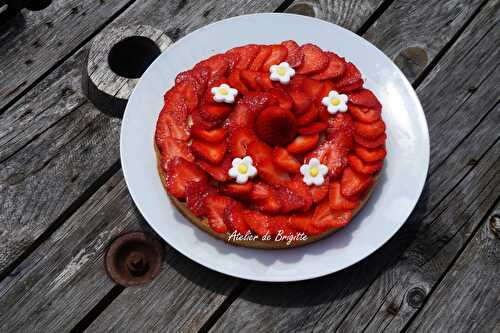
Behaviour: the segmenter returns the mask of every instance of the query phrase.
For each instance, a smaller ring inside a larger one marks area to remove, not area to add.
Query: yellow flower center
[[[228,95],[229,92],[228,89],[227,89],[223,87],[219,89],[219,93],[223,95]]]
[[[312,167],[310,170],[310,174],[312,177],[316,177],[318,175],[319,171],[320,170],[316,167]]]
[[[283,67],[279,67],[277,70],[277,74],[280,76],[284,76],[286,73],[287,72],[285,68]]]
[[[244,164],[240,164],[238,167],[239,172],[242,174],[246,174],[248,170],[248,167]]]
[[[341,102],[342,101],[338,98],[332,98],[330,102],[331,102],[332,105],[336,106],[340,104]]]

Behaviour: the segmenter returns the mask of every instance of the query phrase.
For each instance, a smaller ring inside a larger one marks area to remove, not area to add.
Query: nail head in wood
[[[130,232],[122,235],[113,241],[106,253],[105,260],[106,271],[109,277],[118,284],[125,286],[135,286],[147,283],[153,280],[160,272],[161,268],[161,264],[164,258],[164,249],[161,243],[157,239],[150,235],[143,232]]]
[[[172,43],[171,39],[163,32],[150,26],[143,25],[123,26],[111,28],[100,34],[95,38],[90,47],[83,77],[83,90],[96,107],[106,114],[117,117],[121,117],[129,97],[140,77],[151,63]]]

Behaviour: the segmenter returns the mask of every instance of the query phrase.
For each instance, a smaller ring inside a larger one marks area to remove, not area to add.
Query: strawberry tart
[[[364,87],[362,75],[355,65],[333,52],[326,51],[313,44],[299,45],[291,39],[275,45],[244,45],[213,56],[198,63],[191,69],[177,75],[174,86],[164,94],[164,106],[157,121],[155,139],[159,173],[163,184],[174,205],[194,224],[214,236],[231,244],[260,248],[283,248],[303,245],[318,240],[347,225],[366,202],[382,168],[386,152],[385,124],[381,117],[382,106],[374,94]]]

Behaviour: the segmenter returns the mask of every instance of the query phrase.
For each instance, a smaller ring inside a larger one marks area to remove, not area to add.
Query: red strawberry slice
[[[350,167],[355,171],[362,174],[368,175],[373,174],[381,170],[383,166],[383,162],[382,161],[370,162],[365,162],[362,160],[357,156],[353,154],[352,154],[348,156],[348,162]]]
[[[233,111],[229,116],[226,123],[225,127],[229,129],[234,129],[240,127],[244,127],[249,128],[253,127],[255,119],[255,113],[250,111],[250,108],[245,104],[241,103],[241,99],[235,107]]]
[[[290,181],[289,175],[285,172],[280,170],[273,162],[272,154],[272,150],[269,146],[264,143],[258,141],[254,141],[249,144],[247,149],[247,153],[251,156],[257,168],[259,177],[260,177],[269,183],[275,185],[281,185],[285,184]]]
[[[269,90],[269,93],[273,95],[278,101],[280,107],[287,110],[291,110],[293,105],[293,101],[291,97],[284,91],[283,90],[274,88],[274,89]]]
[[[305,77],[304,82],[303,90],[310,96],[312,100],[316,100],[318,96],[322,90],[323,86],[323,82],[307,78],[306,79]]]
[[[332,52],[325,52],[327,55],[329,60],[328,65],[324,70],[316,74],[311,76],[312,79],[318,80],[322,80],[333,79],[339,77],[343,74],[346,69],[346,62],[336,54]]]
[[[252,62],[249,68],[250,70],[255,71],[260,71],[264,63],[268,58],[270,55],[272,51],[272,49],[270,45],[261,45],[260,48],[259,52],[255,58]]]
[[[210,70],[210,75],[209,82],[212,82],[221,78],[224,77],[228,69],[229,64],[227,56],[224,54],[218,54],[209,58],[198,63],[194,68],[195,69],[202,67],[206,67]]]
[[[175,157],[181,157],[189,161],[194,161],[194,157],[190,151],[187,142],[171,138],[172,137],[167,137],[161,142],[161,146],[157,146],[160,151],[163,159],[167,162],[171,159]]]
[[[253,183],[251,182],[246,182],[245,184],[231,183],[224,184],[220,186],[220,189],[223,194],[233,197],[243,197],[247,195],[252,191],[253,187]]]
[[[296,232],[289,225],[289,217],[287,216],[272,216],[274,217],[270,217],[270,231],[271,235],[276,236],[276,235],[283,236],[290,236],[295,234]]]
[[[352,213],[350,210],[338,211],[333,211],[330,209],[328,200],[325,200],[316,207],[313,218],[313,226],[322,230],[335,229],[341,228],[348,224],[352,217]]]
[[[377,138],[385,132],[385,123],[381,119],[371,124],[367,124],[355,121],[354,124],[355,132],[364,138],[373,139]]]
[[[328,56],[317,46],[313,44],[305,44],[301,46],[304,57],[302,64],[296,70],[297,74],[307,74],[311,73],[320,72],[324,70],[328,66],[329,60]]]
[[[254,205],[256,209],[264,213],[271,214],[277,214],[281,212],[282,205],[280,200],[279,199],[276,194],[276,191],[272,190],[270,196],[265,199],[259,200],[254,202]]]
[[[308,136],[306,135],[311,135],[323,132],[327,127],[328,126],[326,123],[316,122],[314,123],[307,125],[309,126],[299,128],[298,131],[300,135],[303,135]]]
[[[266,199],[270,197],[273,193],[272,194],[273,189],[267,184],[261,181],[259,181],[255,183],[249,196],[250,199],[256,201]]]
[[[262,90],[270,92],[271,90],[275,89],[273,82],[273,81],[270,80],[269,74],[259,72],[256,78],[256,81],[258,85]]]
[[[297,125],[301,127],[302,127],[311,123],[317,120],[318,117],[320,112],[320,108],[316,103],[312,103],[304,114],[300,115],[297,119]]]
[[[307,152],[315,148],[316,148],[317,145],[319,141],[319,135],[317,134],[312,134],[314,135],[309,135],[297,136],[286,148],[290,153],[295,154],[302,154]]]
[[[349,108],[349,111],[353,116],[355,120],[365,123],[373,123],[380,119],[381,118],[380,114],[380,110],[373,109],[361,107],[354,105],[350,104],[348,110]]]
[[[371,149],[358,145],[356,145],[354,149],[355,154],[359,157],[365,162],[373,162],[380,161],[384,159],[386,155],[386,150],[383,146],[381,147]]]
[[[232,110],[230,106],[225,104],[226,103],[220,103],[214,104],[216,103],[211,103],[209,104],[205,104],[201,106],[199,111],[202,118],[210,122],[223,120],[224,119],[230,114]]]
[[[317,95],[316,100],[317,102],[321,103],[321,101],[324,97],[328,96],[329,92],[336,89],[332,82],[328,80],[327,81],[323,81],[323,83],[322,87],[320,91]]]
[[[214,179],[217,181],[222,182],[229,180],[228,170],[231,168],[231,164],[232,160],[227,154],[222,163],[218,165],[214,165],[201,159],[196,161],[197,164]]]
[[[227,197],[219,195],[213,194],[209,194],[205,199],[205,205],[208,219],[208,223],[213,230],[218,233],[224,233],[228,231],[228,228],[224,222],[225,208],[232,204],[233,200]]]
[[[361,79],[359,80],[354,82],[350,84],[342,86],[335,86],[335,90],[341,93],[345,93],[357,90],[363,87],[364,81],[365,80]]]
[[[239,59],[234,68],[237,69],[247,69],[253,61],[255,57],[256,57],[260,50],[260,46],[253,44],[249,44],[244,46],[236,47],[226,52],[230,54],[234,53],[238,55]]]
[[[315,203],[319,202],[325,198],[329,191],[329,179],[330,178],[326,177],[323,184],[319,186],[309,186],[309,190],[313,199],[314,204]]]
[[[308,94],[303,91],[299,90],[293,90],[289,92],[289,94],[293,101],[294,111],[297,115],[300,115],[306,112],[312,101],[312,99]]]
[[[216,190],[205,181],[198,182],[188,182],[186,186],[186,207],[194,214],[199,217],[206,215],[205,198],[210,194],[216,194]]]
[[[198,85],[196,81],[190,80],[186,80],[176,85],[176,89],[179,93],[183,97],[185,102],[188,109],[188,113],[192,112],[198,105],[200,99],[199,96],[201,96],[199,91],[197,89]]]
[[[354,141],[358,144],[367,148],[376,148],[385,144],[386,138],[386,134],[384,133],[377,137],[373,139],[368,139],[355,133],[354,136]]]
[[[267,59],[262,66],[261,70],[268,73],[272,65],[277,65],[286,60],[288,54],[288,50],[285,46],[278,44],[274,44],[276,45],[271,45],[271,53]]]
[[[214,129],[220,126],[222,122],[222,120],[213,121],[209,121],[204,118],[201,114],[200,109],[202,108],[196,108],[196,109],[192,111],[191,116],[193,125],[191,126],[209,130]]]
[[[358,173],[349,167],[347,167],[343,172],[340,184],[341,184],[341,191],[342,195],[349,197],[361,194],[373,185],[373,177],[369,176]]]
[[[229,150],[232,156],[241,158],[247,155],[247,148],[248,144],[256,140],[257,139],[253,131],[248,128],[244,127],[238,127],[230,133],[229,142]]]
[[[283,186],[277,186],[277,195],[281,203],[281,212],[286,213],[293,211],[307,211],[312,206],[313,200],[312,196],[307,185],[305,185],[301,179],[296,178],[290,182]]]
[[[176,76],[175,83],[179,84],[185,81],[188,81],[194,84],[196,88],[195,89],[199,98],[204,93],[206,89],[210,74],[210,70],[206,67],[200,67],[180,73]]]
[[[186,187],[189,182],[193,182],[206,181],[206,175],[197,165],[180,157],[173,157],[166,165],[165,171],[166,173],[165,181],[168,192],[175,197],[180,199],[186,197]]]
[[[308,80],[307,76],[305,75],[295,74],[291,79],[288,85],[284,86],[282,86],[282,88],[288,91],[298,90],[300,91],[304,90],[304,85],[305,87],[306,80]]]
[[[191,129],[191,135],[195,138],[208,142],[219,142],[225,139],[227,133],[226,129],[222,128],[218,128],[210,130],[202,128],[203,127],[197,126],[193,126]]]
[[[288,52],[287,57],[285,61],[292,67],[294,68],[298,67],[302,64],[304,56],[304,55],[301,48],[300,47],[295,41],[291,40],[288,40],[281,43],[281,44],[286,47]]]
[[[346,197],[342,195],[341,191],[341,187],[340,182],[336,181],[331,183],[329,191],[329,205],[331,210],[348,210],[356,208],[359,204],[359,198],[355,197],[351,199]]]
[[[244,235],[251,230],[248,225],[245,221],[245,218],[243,214],[243,209],[241,205],[237,202],[233,202],[225,208],[224,213],[224,217],[223,219],[224,223],[228,228],[230,232],[235,231],[242,235]]]
[[[256,119],[255,128],[256,133],[262,140],[271,145],[286,145],[295,137],[296,129],[296,121],[294,115],[289,111],[276,106],[267,108],[260,113]]]
[[[307,213],[298,215],[293,215],[289,217],[288,223],[291,228],[300,232],[302,232],[310,236],[319,235],[323,230],[314,226],[313,223],[313,215],[312,211]]]
[[[249,226],[251,230],[261,237],[265,235],[270,233],[269,217],[266,215],[252,210],[248,210],[244,209],[242,211],[245,221]]]
[[[165,94],[165,103],[157,122],[157,128],[158,138],[167,136],[167,135],[180,140],[188,140],[190,134],[187,126],[187,122],[189,110],[186,100],[182,94],[180,85],[176,85]]]
[[[360,105],[369,108],[377,110],[380,110],[382,107],[376,96],[369,90],[367,89],[362,88],[348,94],[349,99],[349,103]]]
[[[231,73],[229,75],[227,79],[228,84],[233,88],[237,89],[239,94],[243,94],[247,92],[248,92],[248,88],[243,82],[241,76],[241,70],[237,69],[233,69]]]
[[[328,127],[326,131],[326,136],[328,140],[335,138],[341,134],[343,134],[342,140],[343,139],[346,141],[341,142],[350,148],[352,145],[352,137],[354,130],[354,124],[351,116],[347,113],[338,113],[333,116],[328,118]]]
[[[250,112],[257,113],[268,107],[273,106],[277,106],[279,102],[274,96],[273,94],[265,92],[249,92],[241,99],[241,103],[248,106]]]
[[[336,87],[344,87],[352,84],[363,79],[360,72],[355,65],[349,62],[345,65],[345,70],[342,76],[335,80],[333,82]]]
[[[208,143],[194,139],[192,142],[190,147],[193,153],[197,156],[204,159],[209,163],[217,165],[221,163],[224,157],[226,150],[226,142],[214,143]]]
[[[301,166],[301,165],[288,151],[281,147],[276,147],[273,149],[274,163],[283,170],[292,173],[298,173]]]
[[[238,54],[233,52],[234,53],[227,53],[226,51],[225,55],[227,59],[228,63],[228,72],[230,73],[235,68],[237,63],[238,63],[240,58]]]
[[[257,78],[260,74],[259,72],[248,70],[242,70],[240,73],[240,77],[244,84],[252,91],[258,91],[260,90],[260,86],[257,82]]]
[[[352,137],[347,131],[337,131],[334,138],[323,142],[313,151],[305,157],[304,162],[307,163],[311,158],[315,157],[319,159],[321,163],[327,165],[329,176],[335,178],[339,176],[347,163],[347,156],[352,145]]]

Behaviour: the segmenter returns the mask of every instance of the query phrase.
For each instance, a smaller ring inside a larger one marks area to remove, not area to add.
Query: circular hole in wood
[[[46,8],[51,4],[52,0],[25,0],[24,3],[25,8],[32,11],[37,11],[42,10]]]
[[[314,17],[316,16],[315,13],[314,9],[310,4],[306,3],[298,3],[289,7],[285,12],[307,16]]]
[[[124,39],[116,44],[112,47],[108,56],[108,62],[111,69],[117,74],[123,77],[130,78],[140,78],[150,64],[160,55],[161,51],[157,45],[150,39],[142,36],[132,36]]]

